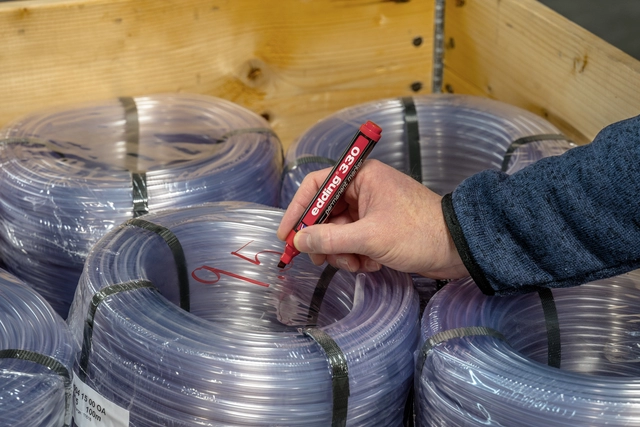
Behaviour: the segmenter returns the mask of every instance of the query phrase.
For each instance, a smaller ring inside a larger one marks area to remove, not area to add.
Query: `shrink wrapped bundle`
[[[73,360],[71,337],[68,326],[46,301],[31,288],[5,270],[0,269],[0,424],[4,426],[21,427],[59,427],[69,424],[71,415],[71,379]]]
[[[224,200],[242,200],[274,206],[278,204],[279,184],[282,165],[282,146],[264,119],[238,105],[221,99],[200,95],[178,94],[160,94],[150,96],[116,99],[31,114],[5,127],[0,133],[0,252],[8,269],[36,288],[62,316],[66,317],[83,264],[90,247],[107,232],[128,219],[161,209]]]
[[[347,108],[337,112],[311,127],[293,143],[286,153],[280,202],[281,207],[287,207],[304,177],[309,172],[332,166],[360,124],[367,120],[373,121],[383,129],[383,136],[369,156],[411,175],[435,192],[443,195],[451,191],[466,178],[485,169],[502,169],[510,173],[544,157],[561,154],[573,146],[556,127],[541,117],[520,108],[487,98],[452,94],[431,94],[404,98],[384,99]]]
[[[86,263],[68,319],[79,355],[75,373],[91,390],[122,408],[131,426],[192,426],[196,425],[255,426],[288,425],[325,426],[329,425],[402,426],[406,401],[413,384],[413,354],[418,340],[418,298],[409,276],[387,268],[375,273],[357,275],[328,266],[314,266],[307,257],[298,257],[283,270],[277,267],[284,245],[275,235],[283,211],[256,204],[234,202],[167,210],[128,221],[110,232],[93,247]]]
[[[431,299],[422,318],[421,345],[417,353],[416,388],[417,425],[424,426],[575,426],[593,425],[624,426],[636,425],[640,415],[640,347],[638,317],[640,310],[640,271],[635,271],[627,274],[574,287],[549,290],[508,297],[491,297],[483,295],[470,278],[449,283]]]

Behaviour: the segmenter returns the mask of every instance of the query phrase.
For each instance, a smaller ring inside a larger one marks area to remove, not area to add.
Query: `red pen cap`
[[[371,121],[368,121],[360,127],[360,131],[368,137],[377,141],[380,137],[382,130],[378,125]]]

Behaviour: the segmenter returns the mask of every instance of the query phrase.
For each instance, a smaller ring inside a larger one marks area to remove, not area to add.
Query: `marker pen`
[[[382,129],[371,120],[360,126],[358,131],[308,206],[295,226],[288,235],[285,241],[285,248],[277,267],[284,268],[296,256],[300,253],[295,247],[293,241],[297,232],[306,227],[316,224],[324,223],[327,219],[333,208],[357,173],[362,164],[381,136]]]

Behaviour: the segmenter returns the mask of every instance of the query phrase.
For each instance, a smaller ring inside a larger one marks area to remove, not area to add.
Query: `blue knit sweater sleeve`
[[[541,287],[568,287],[623,273],[640,267],[640,116],[607,126],[592,143],[574,148],[561,156],[545,158],[511,176],[495,171],[484,171],[467,179],[443,199],[443,210],[450,230],[465,265],[480,288],[487,294],[509,294],[532,291]]]

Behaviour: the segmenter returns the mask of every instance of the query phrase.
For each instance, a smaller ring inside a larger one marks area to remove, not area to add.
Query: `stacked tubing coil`
[[[71,379],[73,360],[72,344],[70,330],[65,322],[36,291],[5,270],[0,270],[0,424],[4,426],[45,427],[60,427],[69,423],[71,414]]]
[[[320,121],[310,128],[293,143],[286,154],[280,201],[280,207],[287,207],[306,174],[331,166],[340,156],[360,125],[367,120],[373,121],[383,129],[383,136],[369,156],[412,176],[437,193],[443,195],[451,191],[466,178],[485,169],[503,169],[508,172],[534,162],[540,158],[563,153],[573,145],[557,128],[541,117],[520,108],[487,98],[448,94],[433,94],[404,98],[386,99],[359,105],[342,110]]]
[[[624,426],[638,425],[640,417],[640,327],[637,322],[640,311],[640,271],[582,285],[578,287],[546,290],[550,295],[534,293],[510,297],[491,297],[483,295],[470,278],[449,283],[432,298],[422,318],[421,338],[416,377],[417,425],[424,426],[579,426],[593,425]],[[554,357],[559,362],[550,366],[552,346],[559,348]]]
[[[78,355],[75,368],[76,376],[105,398],[130,411],[130,426],[254,426],[293,425],[402,426],[407,397],[413,386],[414,352],[418,341],[419,321],[418,298],[409,276],[387,268],[375,273],[357,275],[328,266],[315,266],[305,257],[297,257],[283,270],[277,267],[284,244],[275,235],[283,211],[253,203],[222,202],[188,208],[166,210],[128,221],[106,235],[91,249],[68,317]],[[189,311],[179,307],[181,278],[188,278]],[[122,291],[120,284],[128,284],[128,290]]]
[[[108,231],[130,218],[160,209],[193,205],[211,201],[238,200],[277,206],[283,155],[281,144],[264,119],[236,104],[210,96],[183,94],[160,94],[151,96],[116,99],[32,114],[0,130],[0,253],[8,269],[36,288],[62,316],[66,317],[86,256],[91,246]]]

